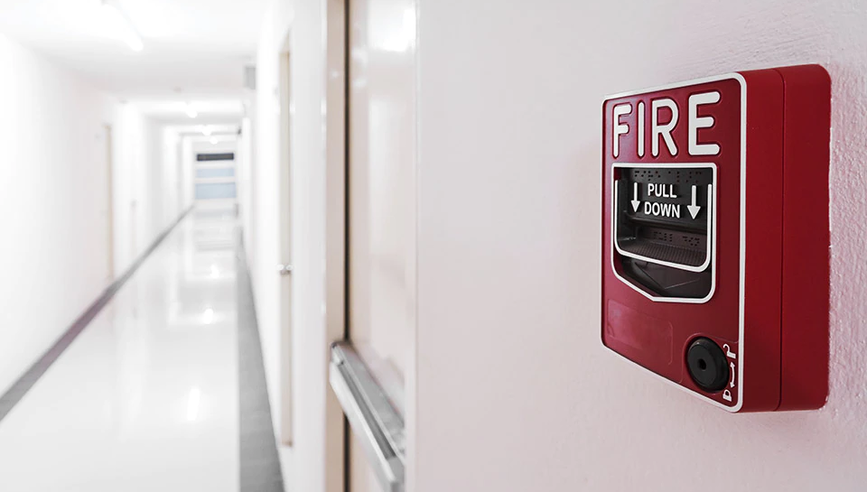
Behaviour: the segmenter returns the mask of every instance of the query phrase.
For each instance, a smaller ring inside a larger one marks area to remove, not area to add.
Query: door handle
[[[405,458],[406,447],[405,440],[404,421],[387,399],[384,392],[348,341],[332,343],[329,373],[329,383],[343,410],[352,431],[359,439],[370,464],[385,492],[404,492]]]
[[[290,264],[278,264],[277,267],[277,272],[281,275],[286,276],[284,275],[289,275],[293,270],[293,266]]]

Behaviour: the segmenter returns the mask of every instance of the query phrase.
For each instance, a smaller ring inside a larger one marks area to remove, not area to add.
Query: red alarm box
[[[807,65],[736,73],[610,96],[603,102],[602,311],[602,342],[609,349],[697,397],[732,412],[814,409],[825,405],[828,389],[829,326],[829,199],[830,77],[820,65]]]

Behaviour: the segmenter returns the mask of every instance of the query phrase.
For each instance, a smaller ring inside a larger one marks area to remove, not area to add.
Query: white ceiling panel
[[[266,0],[115,0],[142,37],[144,49],[136,53],[117,37],[117,26],[105,14],[100,0],[0,0],[0,32],[15,40],[44,54],[83,76],[105,91],[126,99],[171,97],[174,101],[243,95],[242,78],[244,64],[252,63],[265,8]]]

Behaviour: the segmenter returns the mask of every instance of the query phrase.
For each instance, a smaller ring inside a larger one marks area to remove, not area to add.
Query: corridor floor
[[[147,259],[110,302],[0,423],[0,491],[60,492],[65,491],[239,491],[239,389],[237,270],[235,249],[236,225],[233,209],[197,209],[187,216]]]

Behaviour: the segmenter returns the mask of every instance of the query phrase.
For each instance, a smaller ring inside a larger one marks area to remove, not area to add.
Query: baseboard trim
[[[14,408],[51,366],[111,300],[115,295],[153,252],[176,227],[192,210],[194,206],[190,206],[168,227],[164,230],[121,276],[115,279],[103,292],[71,325],[51,347],[12,384],[0,398],[0,423],[7,415]]]
[[[284,492],[284,483],[280,457],[275,436],[260,336],[249,270],[240,226],[236,240],[236,262],[238,327],[239,441],[239,492]]]

